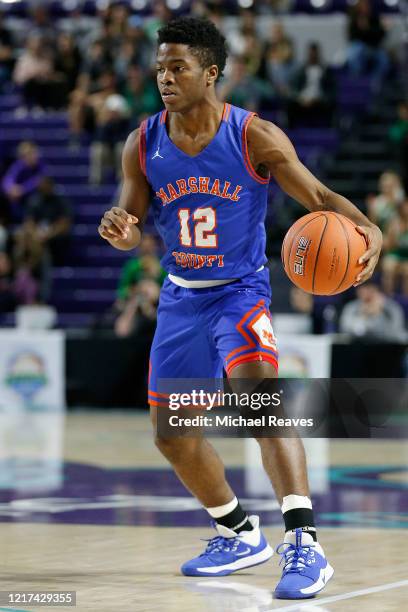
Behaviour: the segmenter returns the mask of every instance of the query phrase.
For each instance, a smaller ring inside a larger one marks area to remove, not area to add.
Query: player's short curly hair
[[[158,30],[158,45],[165,43],[171,43],[188,45],[194,54],[196,54],[203,68],[206,68],[214,64],[218,66],[219,74],[217,80],[223,76],[223,71],[225,67],[227,57],[226,42],[225,38],[212,22],[206,19],[189,17],[181,17],[173,20]]]

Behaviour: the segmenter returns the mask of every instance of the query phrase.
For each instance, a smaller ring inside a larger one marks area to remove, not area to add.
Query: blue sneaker
[[[209,540],[205,552],[185,563],[181,568],[182,573],[187,576],[223,576],[231,574],[236,571],[266,562],[272,556],[273,552],[259,528],[259,517],[250,515],[249,520],[253,526],[253,530],[238,533],[221,525],[215,524],[219,535]]]
[[[334,571],[326,559],[322,548],[319,543],[315,542],[309,533],[303,532],[301,527],[285,534],[284,542],[277,547],[276,552],[280,554],[284,563],[283,573],[274,593],[275,598],[284,599],[300,599],[313,597],[324,588],[326,584],[333,575]]]

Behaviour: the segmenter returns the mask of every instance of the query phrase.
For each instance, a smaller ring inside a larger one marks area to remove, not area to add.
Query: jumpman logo
[[[151,159],[153,160],[158,157],[162,159],[164,159],[159,153],[160,148],[159,146],[156,152],[152,158]]]

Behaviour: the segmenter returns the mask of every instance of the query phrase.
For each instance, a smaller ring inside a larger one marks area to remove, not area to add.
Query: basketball
[[[317,295],[331,295],[341,293],[353,285],[357,276],[364,266],[357,262],[367,248],[366,240],[363,235],[359,234],[353,222],[341,214],[325,211],[307,214],[294,223],[286,234],[282,246],[281,256],[285,271],[292,282],[298,287],[309,293]]]

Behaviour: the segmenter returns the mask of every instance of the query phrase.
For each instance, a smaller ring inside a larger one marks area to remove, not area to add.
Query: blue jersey
[[[269,178],[261,178],[252,166],[248,154],[246,131],[255,114],[225,103],[222,120],[217,133],[212,140],[199,154],[192,156],[185,153],[170,140],[166,126],[167,111],[163,111],[142,122],[139,149],[141,167],[154,193],[152,206],[155,225],[165,244],[166,252],[162,260],[162,266],[169,273],[190,281],[241,278],[256,271],[266,263],[265,248],[266,243],[265,222]]]

